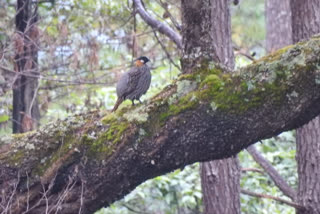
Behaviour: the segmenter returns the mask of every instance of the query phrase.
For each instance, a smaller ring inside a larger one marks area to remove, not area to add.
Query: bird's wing
[[[137,88],[139,82],[140,76],[141,78],[141,73],[138,67],[133,67],[128,73],[128,77],[126,89],[123,95],[125,97],[130,94]]]
[[[143,69],[141,71],[142,75],[140,76],[143,76],[139,79],[139,83],[138,85],[140,93],[141,93],[140,96],[143,94],[145,94],[148,90],[150,86],[151,81],[151,77],[150,68],[146,65],[145,65],[139,69]]]

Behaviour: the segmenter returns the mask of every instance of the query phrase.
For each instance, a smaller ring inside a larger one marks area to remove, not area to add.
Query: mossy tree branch
[[[320,113],[320,36],[283,49],[231,74],[223,74],[224,68],[205,59],[199,60],[199,65],[194,73],[181,75],[178,79],[145,104],[134,107],[123,108],[114,113],[108,113],[103,117],[99,111],[75,116],[49,124],[37,131],[16,135],[0,141],[0,186],[2,190],[0,210],[10,209],[14,213],[21,213],[26,210],[30,213],[43,213],[47,209],[52,210],[61,209],[59,213],[78,213],[79,209],[84,213],[90,213],[121,198],[142,182],[148,179],[198,161],[207,161],[231,156],[259,140],[271,137],[281,132],[299,127]]]

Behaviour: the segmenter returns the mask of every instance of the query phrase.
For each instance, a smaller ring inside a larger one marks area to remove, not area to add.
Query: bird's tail
[[[118,98],[111,112],[113,112],[117,110],[119,106],[123,101],[123,99],[122,98]]]

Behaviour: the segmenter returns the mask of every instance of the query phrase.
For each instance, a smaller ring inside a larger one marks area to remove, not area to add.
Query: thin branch
[[[251,55],[240,50],[237,50],[236,53],[236,55],[240,55],[244,56],[250,60],[253,61],[255,60],[255,58],[251,56]]]
[[[39,81],[37,81],[37,86],[34,92],[33,97],[30,104],[29,108],[27,112],[28,115],[32,118],[31,116],[32,108],[38,94],[38,92],[40,85]]]
[[[141,214],[148,214],[146,212],[138,211],[132,208],[128,205],[127,204],[123,204],[124,208],[125,207],[130,211],[134,213]]]
[[[277,187],[283,192],[283,194],[287,196],[293,200],[295,200],[296,196],[296,192],[291,188],[283,178],[271,164],[268,160],[266,160],[255,148],[253,144],[252,146],[248,147],[247,150],[251,155],[256,162],[264,169],[274,182]]]
[[[2,69],[7,72],[14,73],[16,77],[14,80],[19,76],[23,76],[37,78],[40,80],[50,81],[59,82],[69,83],[71,85],[85,84],[102,85],[106,85],[106,83],[104,82],[80,81],[65,80],[61,79],[49,78],[45,76],[41,75],[35,75],[28,72],[20,72],[18,73],[8,68],[1,65],[0,64],[0,69]]]
[[[166,25],[165,24],[150,16],[151,15],[147,13],[142,4],[141,0],[133,0],[135,4],[136,10],[144,21],[150,26],[155,29],[156,29],[161,33],[165,35],[171,39],[178,47],[180,49],[182,49],[182,40],[180,34],[179,34],[173,30],[170,26]]]
[[[300,210],[303,210],[304,208],[303,206],[297,203],[293,202],[277,197],[264,194],[257,193],[242,189],[241,188],[241,193],[244,194],[255,197],[261,198],[265,198],[272,199],[274,200],[285,204]]]
[[[179,31],[183,30],[182,29],[181,25],[178,22],[175,18],[170,12],[168,9],[168,5],[167,3],[163,3],[162,0],[159,0],[157,1],[165,11],[165,14],[169,17],[173,24],[175,28]]]
[[[156,32],[157,31],[154,31],[154,35],[159,43],[161,47],[167,56],[169,60],[174,66],[180,70],[181,70],[181,67],[175,63],[171,57],[171,56],[167,50],[165,46],[159,38]]]
[[[255,172],[259,173],[264,174],[264,171],[256,168],[242,168],[241,171],[244,172],[249,172],[247,171]]]
[[[84,182],[81,178],[81,191],[80,202],[80,206],[78,214],[81,214],[82,213],[83,201],[84,187]]]

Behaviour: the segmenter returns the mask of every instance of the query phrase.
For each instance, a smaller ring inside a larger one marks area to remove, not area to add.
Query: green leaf
[[[9,120],[9,116],[7,115],[0,115],[0,123],[1,123],[5,122]]]

